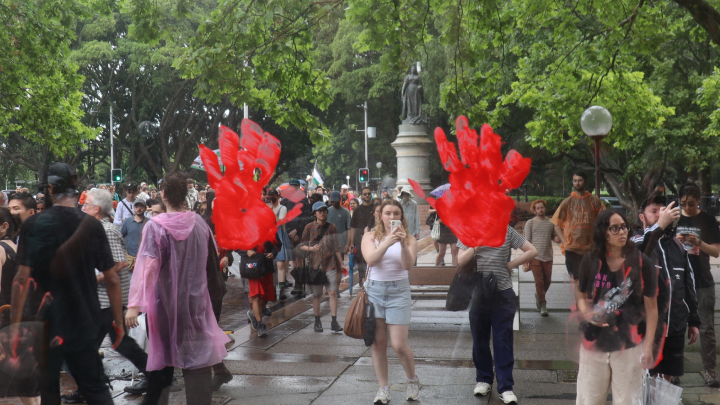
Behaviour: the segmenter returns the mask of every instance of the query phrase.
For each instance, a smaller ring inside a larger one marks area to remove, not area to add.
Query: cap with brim
[[[340,192],[336,191],[332,191],[330,194],[329,199],[330,202],[339,202],[341,198],[341,196]]]
[[[348,189],[349,187],[348,185],[344,184],[342,184],[341,189]]]
[[[138,198],[134,201],[134,205],[136,205],[140,204],[144,206],[146,206],[146,201],[140,198]]]
[[[289,181],[289,185],[293,186],[300,187],[301,184],[300,183],[298,179],[293,179]]]
[[[50,184],[58,190],[65,190],[69,188],[75,188],[76,172],[74,168],[66,163],[61,162],[57,162],[49,165],[47,172],[47,182],[43,184],[39,184],[41,188]]]
[[[327,209],[328,208],[326,204],[324,202],[321,201],[315,202],[312,207],[312,212],[313,214],[317,211],[323,208]]]

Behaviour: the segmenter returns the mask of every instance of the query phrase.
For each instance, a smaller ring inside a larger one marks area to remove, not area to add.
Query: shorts
[[[684,375],[684,357],[685,335],[684,333],[680,335],[666,336],[662,352],[662,359],[658,365],[653,369],[650,370],[650,374],[653,375],[659,373],[678,377]]]
[[[565,256],[566,268],[569,274],[573,279],[577,279],[579,276],[579,269],[584,255],[582,254],[567,250],[566,249]]]
[[[127,269],[131,274],[134,270],[134,266],[136,261],[136,258],[137,257],[129,255],[126,251],[125,255],[127,264]]]
[[[249,295],[247,296],[252,297],[259,296],[261,300],[268,301],[275,301],[275,288],[274,284],[273,273],[270,273],[258,279],[248,279]]]
[[[411,307],[412,303],[409,279],[405,279],[392,281],[379,281],[371,279],[365,282],[365,288],[368,299],[374,306],[375,319],[385,319],[386,324],[397,325],[409,325],[411,318]]]
[[[325,273],[328,279],[328,283],[324,284],[318,284],[316,285],[306,284],[310,291],[314,296],[323,296],[323,288],[325,288],[328,292],[333,291],[338,292],[337,275],[336,270],[329,270]]]
[[[278,230],[277,235],[279,241],[282,245],[281,249],[276,258],[277,261],[287,261],[292,260],[292,254],[293,246],[291,241],[289,237],[285,231],[284,231],[281,226]]]

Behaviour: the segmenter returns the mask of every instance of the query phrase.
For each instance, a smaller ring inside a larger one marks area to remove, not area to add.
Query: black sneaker
[[[60,400],[64,403],[74,404],[81,403],[85,403],[85,399],[84,398],[80,392],[76,390],[72,394],[68,395],[62,395]]]
[[[252,328],[252,329],[257,331],[258,323],[258,322],[256,319],[252,310],[250,310],[247,312],[247,316]]]
[[[215,374],[212,379],[212,390],[214,391],[218,391],[221,387],[222,385],[231,381],[233,377],[232,374]]]
[[[331,324],[331,330],[334,332],[343,332],[343,328],[341,327],[337,321],[332,321]]]
[[[323,328],[322,323],[319,319],[315,321],[314,330],[316,332],[323,332]]]
[[[285,301],[287,299],[287,295],[285,293],[284,288],[280,288],[279,295],[279,297],[278,297],[280,301]]]
[[[265,316],[271,316],[272,314],[271,310],[269,308],[265,307],[264,309],[263,307],[262,314]]]
[[[295,285],[294,284],[287,281],[285,283],[285,288],[291,288]]]
[[[148,381],[146,380],[142,380],[130,386],[126,386],[123,391],[134,395],[141,395],[148,391]]]
[[[258,323],[258,329],[257,327],[258,337],[263,337],[267,336],[267,332],[266,325],[263,323]]]

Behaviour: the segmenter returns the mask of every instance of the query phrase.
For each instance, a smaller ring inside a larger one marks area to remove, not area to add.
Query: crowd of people
[[[11,308],[0,315],[0,329],[8,328],[17,360],[21,367],[33,368],[28,356],[37,355],[43,364],[10,384],[1,395],[20,397],[24,404],[71,403],[112,404],[98,349],[107,335],[114,345],[146,378],[124,389],[134,395],[146,394],[142,404],[167,404],[174,368],[183,370],[188,404],[211,404],[212,393],[233,378],[223,363],[228,338],[218,325],[234,252],[240,257],[240,264],[267,270],[248,280],[248,321],[259,337],[268,336],[269,302],[312,293],[315,332],[324,332],[319,307],[326,293],[329,298],[332,333],[344,331],[337,318],[339,288],[346,257],[356,269],[374,309],[376,326],[371,355],[379,387],[373,403],[386,405],[390,399],[387,348],[390,343],[407,377],[406,400],[418,400],[421,388],[408,338],[412,304],[408,274],[417,261],[421,221],[411,187],[377,193],[364,186],[356,198],[346,185],[330,193],[320,186],[299,198],[288,198],[304,191],[299,180],[293,179],[282,189],[266,187],[260,197],[277,216],[277,238],[250,250],[233,252],[216,245],[213,218],[214,191],[179,173],[167,174],[155,188],[129,181],[122,184],[123,199],[112,186],[90,185],[80,194],[75,170],[64,162],[50,165],[42,191],[35,196],[21,188],[0,203],[0,304]],[[700,191],[694,184],[683,187],[678,206],[654,192],[642,203],[638,220],[643,224],[643,232],[632,237],[629,220],[620,212],[605,209],[604,203],[586,190],[586,174],[578,171],[573,177],[574,190],[549,219],[547,201],[537,199],[531,206],[534,217],[526,222],[522,234],[509,224],[502,247],[465,246],[433,209],[425,222],[433,228],[437,267],[442,265],[449,245],[454,268],[474,267],[480,276],[469,311],[476,379],[473,395],[489,396],[494,382],[501,401],[509,405],[519,400],[513,392],[513,322],[517,308],[511,279],[513,270],[525,266],[534,276],[537,310],[548,317],[554,243],[560,243],[575,296],[574,310],[582,331],[576,403],[584,405],[604,404],[611,387],[615,404],[630,404],[646,369],[675,383],[683,374],[685,335],[691,345],[699,338],[706,385],[720,387],[715,371],[714,282],[708,259],[720,256],[720,229],[716,218],[699,209]],[[78,392],[60,397],[60,369],[66,370],[77,383]],[[148,346],[144,351],[127,332],[144,325]],[[314,280],[291,283],[289,273],[304,267]],[[287,214],[299,205],[301,214],[284,223]]]

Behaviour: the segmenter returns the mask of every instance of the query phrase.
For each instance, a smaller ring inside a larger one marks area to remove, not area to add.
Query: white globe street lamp
[[[596,196],[600,197],[600,185],[599,164],[600,142],[610,131],[612,127],[612,117],[609,111],[605,108],[601,106],[591,106],[582,113],[581,120],[581,127],[585,134],[594,140],[595,172],[595,180]]]

